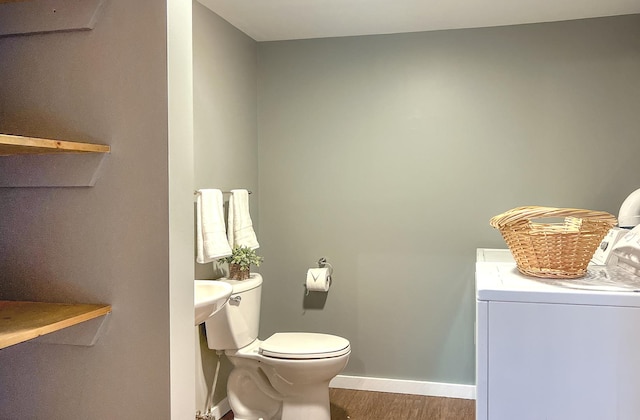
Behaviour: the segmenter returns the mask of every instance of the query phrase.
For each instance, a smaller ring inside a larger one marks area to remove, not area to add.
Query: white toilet
[[[205,322],[208,345],[210,349],[223,350],[234,366],[228,378],[227,391],[228,399],[236,420],[330,420],[329,382],[344,369],[351,353],[349,340],[334,335],[311,333],[277,333],[263,341],[257,340],[260,314],[262,279],[261,274],[251,274],[249,279],[242,281],[219,279],[232,285],[233,293],[224,307]]]

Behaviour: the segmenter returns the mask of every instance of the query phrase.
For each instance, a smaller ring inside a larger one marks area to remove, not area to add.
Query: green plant
[[[221,261],[226,262],[230,264],[236,264],[240,266],[240,270],[243,271],[249,270],[250,265],[260,266],[260,264],[263,260],[263,257],[258,256],[254,250],[250,248],[243,246],[234,246],[232,250],[232,255],[227,257],[222,258]]]

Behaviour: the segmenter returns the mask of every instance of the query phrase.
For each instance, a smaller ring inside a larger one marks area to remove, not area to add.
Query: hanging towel
[[[223,207],[223,196],[221,191],[217,189],[202,189],[197,192],[197,255],[197,262],[203,264],[211,262],[219,258],[231,255],[232,252],[225,236],[225,229]]]
[[[228,228],[227,231],[228,242],[231,247],[238,246],[244,246],[253,249],[259,248],[259,244],[252,226],[252,222],[249,211],[249,198],[248,191],[244,189],[231,190],[231,196],[229,200]]]

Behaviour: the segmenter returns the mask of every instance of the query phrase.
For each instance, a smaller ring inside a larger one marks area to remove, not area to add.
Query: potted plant
[[[234,246],[232,250],[232,255],[221,259],[220,261],[227,262],[229,265],[229,278],[236,280],[244,280],[249,278],[250,270],[250,265],[260,266],[260,264],[263,260],[263,257],[258,256],[254,250],[245,246]]]

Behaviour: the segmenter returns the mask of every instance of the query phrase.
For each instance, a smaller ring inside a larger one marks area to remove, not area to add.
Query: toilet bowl
[[[218,312],[205,322],[208,348],[224,351],[234,367],[228,378],[227,387],[228,399],[236,420],[298,420],[302,419],[317,420],[330,420],[329,383],[347,364],[351,350],[349,341],[342,337],[326,334],[297,332],[277,333],[263,341],[257,339],[259,319],[262,278],[259,274],[252,274],[249,280],[240,281],[220,279],[233,285],[233,293],[228,303]]]

